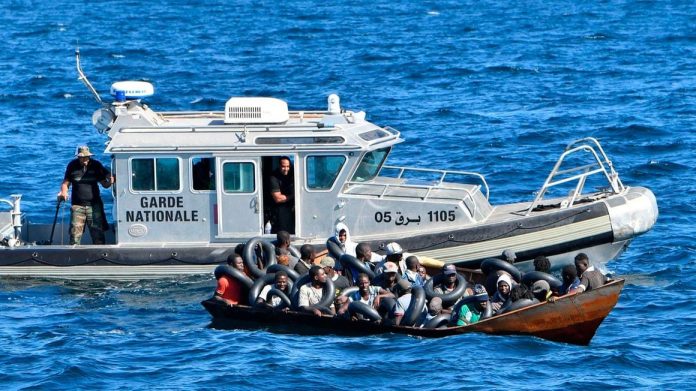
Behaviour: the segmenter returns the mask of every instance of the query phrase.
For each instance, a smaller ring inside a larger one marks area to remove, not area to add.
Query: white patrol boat
[[[484,258],[497,257],[506,249],[513,250],[523,271],[538,254],[548,256],[555,267],[572,261],[572,257],[582,250],[594,260],[616,259],[634,237],[651,229],[659,213],[654,195],[648,188],[625,186],[597,140],[588,138],[569,143],[533,199],[513,204],[490,205],[488,185],[482,175],[470,172],[387,166],[385,162],[392,148],[404,140],[397,130],[365,121],[365,113],[341,109],[338,96],[330,95],[326,111],[289,111],[285,101],[269,98],[231,98],[220,112],[156,112],[142,101],[154,92],[150,83],[122,82],[112,85],[113,103],[104,103],[81,71],[77,52],[77,66],[80,78],[103,106],[92,116],[96,128],[108,137],[106,149],[116,181],[112,187],[113,209],[105,245],[67,245],[67,227],[33,223],[22,213],[19,194],[1,201],[7,205],[0,215],[0,276],[125,279],[209,273],[239,244],[259,235],[271,241],[276,235],[266,233],[272,201],[268,179],[278,167],[280,156],[291,158],[295,198],[293,243],[323,247],[339,222],[349,227],[354,242],[368,242],[378,253],[394,240],[410,253],[468,267],[476,267]],[[600,188],[590,187],[590,183],[601,179]],[[82,243],[92,243],[86,230]],[[562,194],[550,196],[558,188]]]

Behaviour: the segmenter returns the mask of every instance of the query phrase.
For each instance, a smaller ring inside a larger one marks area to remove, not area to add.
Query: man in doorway
[[[294,175],[289,157],[284,156],[279,159],[279,169],[273,173],[270,179],[270,186],[273,205],[272,210],[274,220],[272,224],[272,233],[285,230],[291,234],[295,232],[294,189]]]
[[[91,158],[92,154],[87,146],[78,146],[76,158],[68,164],[58,197],[59,200],[67,200],[69,187],[72,186],[71,202],[70,245],[80,244],[86,223],[89,228],[93,244],[105,244],[104,231],[108,229],[108,223],[105,218],[103,204],[100,195],[99,183],[105,188],[109,188],[115,180],[109,171],[98,161]]]

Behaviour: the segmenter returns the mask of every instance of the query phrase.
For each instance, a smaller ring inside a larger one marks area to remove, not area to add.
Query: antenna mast
[[[79,76],[78,79],[90,90],[93,95],[95,99],[99,104],[104,105],[104,103],[98,93],[89,81],[81,68],[79,47],[76,47],[75,53],[76,59],[76,63],[77,71]]]

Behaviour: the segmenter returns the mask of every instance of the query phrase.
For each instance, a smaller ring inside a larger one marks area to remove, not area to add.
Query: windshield
[[[384,148],[368,152],[364,156],[353,176],[352,181],[359,182],[363,182],[368,181],[376,177],[380,170],[390,151],[390,147]]]

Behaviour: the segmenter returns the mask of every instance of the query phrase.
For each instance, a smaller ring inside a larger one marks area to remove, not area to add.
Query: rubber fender
[[[505,261],[499,259],[493,258],[489,258],[484,260],[481,264],[481,269],[484,274],[488,275],[493,272],[500,270],[505,271],[511,275],[514,280],[518,283],[521,281],[521,273],[518,268],[511,264]]]
[[[301,257],[301,255],[298,249],[291,245],[290,245],[288,249],[289,253],[295,257],[295,258],[300,259]]]
[[[527,287],[531,289],[532,285],[537,281],[542,280],[546,281],[549,285],[552,291],[559,291],[562,285],[562,281],[556,277],[550,274],[538,271],[531,271],[524,274],[522,278],[522,283],[524,283]]]
[[[349,304],[348,310],[351,315],[360,314],[372,321],[378,321],[382,319],[377,310],[370,306],[362,302],[358,301],[354,301]]]
[[[296,271],[292,269],[287,266],[275,263],[271,265],[266,268],[266,273],[275,273],[279,271],[283,271],[288,275],[289,279],[293,281],[297,281],[300,277],[300,276]]]
[[[339,260],[344,268],[351,267],[356,270],[360,273],[364,273],[368,275],[371,281],[375,279],[375,273],[368,267],[364,263],[360,262],[357,258],[349,254],[344,253],[340,256]]]
[[[457,274],[457,286],[452,292],[445,294],[438,294],[434,292],[434,286],[440,283],[445,276],[441,273],[426,281],[424,287],[426,298],[429,300],[435,297],[441,297],[443,308],[448,308],[458,301],[464,293],[468,285],[464,276],[458,273]]]
[[[329,238],[326,242],[326,247],[328,251],[330,256],[337,260],[339,260],[341,256],[345,253],[339,244],[335,241],[333,237]]]
[[[288,308],[291,306],[291,302],[288,296],[282,291],[276,288],[271,288],[267,294],[265,299],[267,303],[271,302],[272,297],[277,297],[281,299],[281,304],[273,308],[279,309]]]
[[[433,329],[440,328],[446,328],[449,322],[450,316],[449,314],[439,314],[431,319],[425,324],[424,328]]]
[[[504,309],[502,313],[506,313],[509,312],[529,306],[535,304],[539,303],[539,301],[535,299],[528,299],[524,298],[516,301],[512,303],[508,307]]]
[[[245,265],[249,271],[255,278],[259,278],[265,274],[265,270],[259,269],[255,261],[255,256],[254,252],[257,244],[261,245],[264,261],[265,259],[264,269],[271,265],[276,263],[275,248],[271,243],[264,240],[263,237],[255,237],[245,244],[242,256]]]
[[[216,280],[223,276],[223,275],[233,279],[243,284],[247,289],[251,289],[254,282],[247,276],[243,272],[228,265],[220,265],[215,269],[214,273]]]
[[[401,320],[400,325],[405,326],[414,326],[420,317],[422,313],[425,303],[426,297],[424,288],[420,286],[413,286],[411,292],[411,299],[408,307],[405,312],[403,317]]]
[[[343,296],[348,297],[355,293],[359,291],[359,287],[355,286],[351,286],[343,290],[339,296]]]

